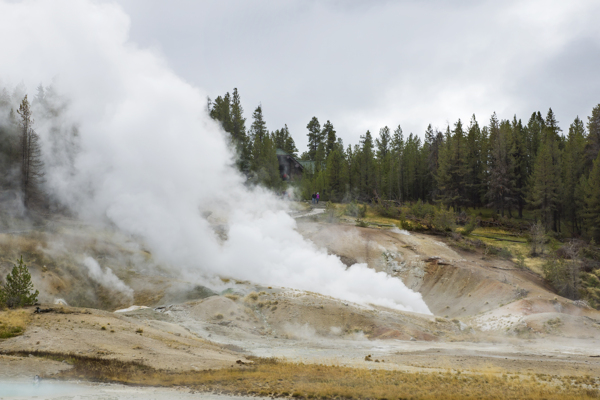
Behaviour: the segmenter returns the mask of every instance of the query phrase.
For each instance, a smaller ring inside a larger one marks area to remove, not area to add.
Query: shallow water
[[[12,382],[0,381],[0,399],[22,399],[91,400],[147,400],[190,399],[217,400],[236,400],[249,399],[246,397],[196,393],[187,388],[175,389],[130,386],[111,384],[99,384],[83,382],[69,382],[43,381],[38,384],[23,382]]]

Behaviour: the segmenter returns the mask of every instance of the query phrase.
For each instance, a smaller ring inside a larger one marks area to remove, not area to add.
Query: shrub
[[[532,248],[531,254],[534,256],[538,255],[538,250],[542,255],[544,251],[544,244],[546,240],[546,234],[544,226],[541,222],[537,222],[531,226],[530,230],[531,244],[531,250]]]
[[[438,208],[440,209],[435,210],[433,221],[433,226],[434,224],[436,230],[443,232],[453,232],[456,227],[456,217],[454,212],[450,210],[446,210],[442,208]]]
[[[336,216],[336,209],[334,204],[330,201],[329,200],[326,204],[325,209],[325,213],[327,217],[328,222],[330,222],[330,223],[334,221]]]
[[[368,227],[369,225],[369,224],[361,219],[357,219],[356,222],[355,226],[360,227]]]
[[[0,289],[0,304],[8,306],[10,308],[22,307],[28,305],[36,304],[39,293],[37,290],[33,291],[33,285],[31,281],[31,276],[26,265],[23,262],[22,255],[21,257],[14,266],[12,270],[7,276],[5,282]]]
[[[476,217],[472,216],[468,218],[468,220],[463,229],[462,230],[462,235],[467,236],[471,234],[474,231],[478,224]]]
[[[355,201],[354,200],[346,206],[345,210],[345,214],[354,217],[363,218],[366,216],[367,206],[365,205],[360,205]]]
[[[374,207],[377,214],[384,217],[391,218],[396,218],[399,216],[400,212],[396,206],[391,202],[378,200]]]
[[[433,217],[435,213],[435,207],[429,203],[425,203],[420,199],[418,202],[411,204],[409,208],[409,212],[416,218],[428,219]]]
[[[562,258],[552,257],[543,265],[543,272],[545,279],[549,281],[559,294],[567,298],[575,300],[579,298],[579,290],[581,286],[580,273],[580,266],[578,260],[566,260]]]

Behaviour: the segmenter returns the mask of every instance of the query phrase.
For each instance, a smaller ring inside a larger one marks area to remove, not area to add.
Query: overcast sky
[[[314,115],[322,124],[329,118],[346,145],[357,142],[367,129],[375,133],[385,125],[395,128],[400,123],[406,136],[411,132],[422,135],[428,124],[443,129],[460,118],[467,123],[474,112],[480,124],[487,124],[493,111],[501,118],[512,118],[514,114],[526,122],[533,111],[541,110],[544,116],[551,106],[565,133],[577,114],[585,120],[600,99],[600,0],[486,1],[360,1],[356,0],[322,1],[297,0],[248,1],[118,0],[131,19],[131,40],[142,47],[150,47],[162,54],[175,72],[194,85],[204,89],[212,98],[238,87],[249,126],[253,109],[261,102],[268,128],[273,131],[287,123],[300,151],[306,147],[306,125]]]

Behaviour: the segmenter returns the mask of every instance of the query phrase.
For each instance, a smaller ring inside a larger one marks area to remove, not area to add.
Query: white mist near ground
[[[68,98],[68,106],[61,119],[78,124],[80,149],[72,171],[59,167],[49,169],[46,175],[48,190],[85,219],[107,219],[126,232],[142,237],[158,259],[178,269],[190,280],[201,281],[215,275],[312,291],[363,304],[371,303],[409,311],[430,313],[420,295],[410,290],[399,280],[359,265],[346,269],[339,259],[305,240],[295,229],[295,221],[285,210],[286,205],[263,189],[247,189],[233,166],[233,157],[222,129],[206,114],[206,94],[176,76],[156,52],[139,48],[128,40],[129,19],[117,5],[87,1],[45,0],[41,1],[0,2],[1,63],[0,76],[4,83],[24,80],[28,85],[50,82]],[[222,244],[202,215],[202,211],[212,211],[226,221],[228,239]],[[36,126],[44,145],[49,139],[43,123]],[[45,145],[44,152],[49,161],[55,156]],[[90,260],[89,271],[98,271]],[[46,165],[62,165],[58,161]],[[106,271],[99,278],[110,276]]]
[[[114,274],[114,272],[108,267],[102,268],[94,258],[88,256],[83,259],[83,264],[87,269],[88,275],[93,281],[106,288],[119,292],[127,297],[130,301],[133,300],[133,295],[134,291]]]

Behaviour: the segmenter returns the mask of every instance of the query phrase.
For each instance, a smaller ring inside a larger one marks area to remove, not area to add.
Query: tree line
[[[543,116],[541,112],[533,112],[525,123],[515,115],[512,119],[499,119],[494,112],[484,126],[473,115],[467,125],[460,119],[443,131],[428,126],[422,138],[411,133],[405,137],[400,124],[393,130],[386,126],[380,129],[376,138],[369,130],[360,137],[359,143],[345,147],[329,119],[322,126],[316,116],[307,123],[308,148],[298,159],[312,162],[313,167],[306,169],[301,181],[296,183],[303,198],[309,198],[311,193],[318,191],[324,200],[373,202],[384,201],[410,202],[421,201],[440,204],[459,212],[468,208],[493,208],[500,216],[523,218],[526,210],[548,230],[600,240],[600,104],[595,107],[585,122],[578,117],[571,123],[567,133],[562,132],[552,108]],[[297,150],[287,127],[270,133],[266,129],[260,105],[254,112],[251,130],[246,135],[238,91],[234,89],[233,96],[227,94],[209,103],[209,112],[230,134],[238,152],[242,171],[260,176],[258,180],[274,188],[281,188],[281,180],[276,178],[274,147],[297,156]],[[267,180],[266,175],[271,162],[273,175]]]

